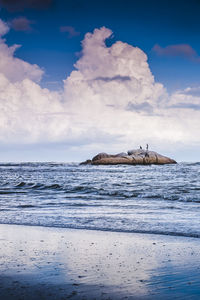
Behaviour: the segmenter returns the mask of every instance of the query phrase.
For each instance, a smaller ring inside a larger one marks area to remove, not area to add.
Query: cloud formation
[[[0,73],[4,75],[11,83],[18,82],[20,82],[25,79],[29,79],[34,81],[39,82],[43,74],[43,70],[39,68],[36,64],[30,64],[22,60],[15,57],[14,56],[15,51],[21,46],[16,44],[10,47],[9,48],[2,37],[3,36],[9,31],[9,26],[0,20]]]
[[[129,76],[125,76],[117,75],[113,77],[98,77],[92,80],[98,80],[108,82],[115,81],[119,81],[120,83],[120,81],[124,82],[122,81],[127,81],[131,80],[131,77]]]
[[[23,11],[23,10],[28,8],[33,9],[45,9],[49,7],[52,2],[52,0],[15,0],[0,0],[0,7],[3,7],[7,9],[8,11],[13,12]]]
[[[60,28],[60,32],[68,33],[68,37],[70,38],[80,35],[80,32],[77,32],[74,27],[70,26],[61,26]]]
[[[196,97],[200,97],[200,88],[199,86],[197,87],[189,87],[183,90],[182,93],[186,95],[190,95]]]
[[[54,92],[41,88],[39,82],[44,71],[36,65],[32,65],[14,56],[15,51],[19,46],[15,45],[8,47],[2,36],[6,34],[10,28],[0,20],[0,141],[2,145],[49,143],[64,143],[71,147],[79,147],[79,150],[84,149],[108,150],[111,152],[117,149],[121,151],[147,142],[152,145],[161,145],[166,152],[178,143],[200,145],[199,134],[200,127],[199,125],[200,111],[186,107],[182,104],[187,103],[199,104],[199,98],[180,91],[170,96],[162,84],[155,81],[148,64],[146,55],[141,49],[119,41],[115,42],[112,46],[107,47],[104,41],[111,36],[112,31],[104,27],[97,29],[92,33],[87,33],[82,43],[82,54],[75,65],[75,69],[64,81],[63,92]]]
[[[103,27],[100,29],[95,29],[93,33],[87,33],[82,43],[83,48],[82,52],[82,56],[75,65],[77,70],[72,72],[69,78],[65,79],[65,84],[66,98],[70,93],[70,98],[75,96],[77,98],[92,99],[96,99],[96,104],[100,103],[106,105],[114,104],[117,107],[125,108],[129,102],[139,103],[145,101],[154,105],[165,97],[165,90],[162,84],[155,83],[147,62],[147,55],[140,49],[119,41],[115,43],[110,47],[105,46],[105,40],[113,34],[109,29]],[[79,87],[80,95],[71,95],[71,91],[75,85]],[[73,101],[77,101],[75,97]]]
[[[200,87],[197,87],[193,88],[189,87],[183,90],[179,90],[174,93],[169,103],[171,109],[172,108],[177,108],[188,109],[188,111],[192,109],[197,111],[200,110]]]
[[[200,58],[197,53],[190,45],[186,44],[184,44],[170,45],[163,48],[157,44],[151,49],[155,52],[155,53],[161,56],[178,56],[183,57],[188,59],[193,60],[200,62]]]
[[[148,113],[150,113],[148,114],[153,113],[153,107],[147,102],[143,102],[139,104],[135,104],[131,102],[129,102],[127,106],[127,110],[137,112]]]
[[[32,24],[35,22],[31,21],[25,17],[17,17],[19,18],[14,18],[11,22],[11,27],[16,31],[32,31],[31,23]]]

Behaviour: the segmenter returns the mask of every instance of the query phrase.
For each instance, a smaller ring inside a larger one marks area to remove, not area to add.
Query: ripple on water
[[[200,236],[199,220],[200,216],[200,163],[181,163],[176,165],[154,166],[81,166],[77,164],[53,163],[25,163],[21,164],[9,163],[0,163],[0,171],[0,223],[40,225],[103,230],[139,232],[168,234],[173,235]]]

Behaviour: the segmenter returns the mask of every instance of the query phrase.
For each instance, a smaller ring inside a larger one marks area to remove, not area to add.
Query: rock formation
[[[176,164],[176,161],[172,159],[165,156],[161,155],[154,151],[150,151],[141,149],[138,149],[134,150],[130,150],[126,153],[120,153],[115,155],[111,155],[106,153],[100,153],[92,158],[92,160],[85,160],[87,161],[80,163],[82,164],[103,165],[115,165],[119,164],[140,165],[148,165],[155,164],[159,165],[170,164]]]

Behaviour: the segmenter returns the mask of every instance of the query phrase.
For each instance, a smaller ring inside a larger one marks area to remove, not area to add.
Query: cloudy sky
[[[200,161],[200,45],[199,41],[200,27],[200,1],[166,0],[161,1],[149,0],[134,1],[124,0],[95,1],[75,0],[0,0],[0,161],[80,161],[91,157],[99,152],[117,153],[149,143],[150,148],[180,161]]]

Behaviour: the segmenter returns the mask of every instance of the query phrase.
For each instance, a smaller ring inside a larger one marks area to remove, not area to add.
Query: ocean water
[[[41,226],[72,228],[93,229],[110,231],[155,233],[159,234],[189,236],[200,238],[200,163],[180,163],[176,165],[153,166],[130,166],[126,165],[110,166],[83,166],[73,163],[65,163],[61,164],[53,163],[23,163],[19,164],[9,163],[1,163],[0,168],[0,223],[7,224],[23,224]]]

